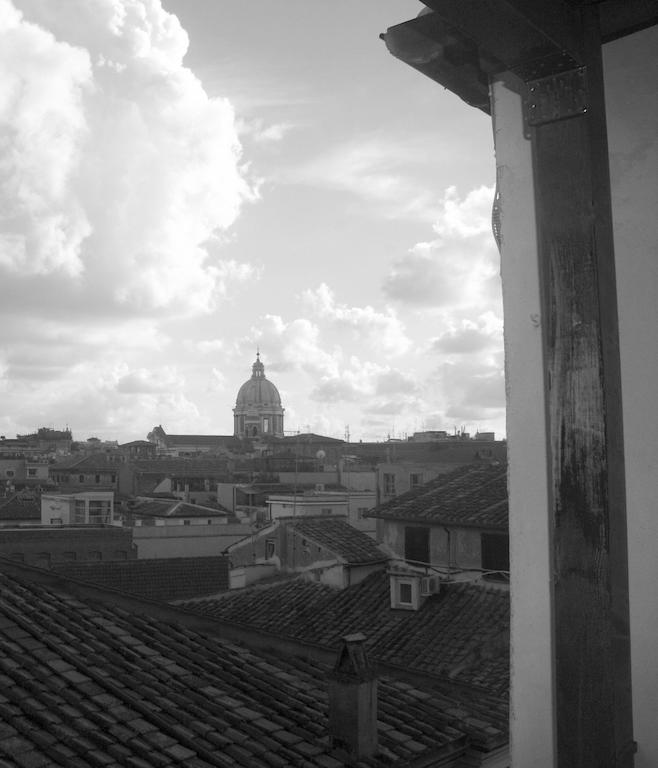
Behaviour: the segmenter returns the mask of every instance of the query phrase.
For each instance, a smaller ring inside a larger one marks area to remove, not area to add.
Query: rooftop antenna
[[[350,441],[350,430],[349,425],[348,423],[345,427],[345,431],[344,435],[345,437],[345,441],[349,443]]]

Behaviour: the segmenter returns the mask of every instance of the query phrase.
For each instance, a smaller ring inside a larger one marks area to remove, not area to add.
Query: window
[[[405,559],[410,562],[425,563],[430,563],[430,529],[426,527],[410,527],[405,527]]]
[[[324,515],[328,515],[332,514],[332,508],[322,508],[321,510],[321,514]]]
[[[357,515],[358,519],[364,519],[366,516],[367,511],[368,513],[368,507],[359,507],[357,510]]]
[[[65,551],[62,556],[65,561],[74,561],[78,558],[75,551]]]
[[[398,586],[399,590],[399,596],[398,594],[400,604],[411,605],[413,602],[413,591],[411,582],[399,582]]]
[[[95,477],[95,483],[98,484],[100,483],[100,474],[96,474]]]
[[[127,556],[127,551],[123,550],[118,550],[114,552],[114,559],[116,560],[120,560],[124,561],[128,559]]]
[[[422,484],[422,473],[410,473],[410,490]]]
[[[487,534],[483,533],[481,536],[481,566],[483,570],[491,572],[484,574],[484,578],[500,581],[509,581],[509,536],[506,534]]]
[[[92,561],[100,561],[103,559],[102,556],[102,552],[98,551],[91,551],[90,550],[88,559]]]
[[[28,469],[27,473],[29,477],[34,477],[37,475],[37,471],[36,468],[28,468]]]
[[[266,539],[265,554],[266,559],[270,559],[275,556],[276,550],[276,541],[273,539]]]
[[[14,470],[8,469],[7,469],[5,473],[7,477],[14,477],[15,473]]]
[[[78,477],[79,483],[84,483],[85,477],[83,474],[80,474]]]
[[[191,524],[191,520],[189,519],[184,519],[183,521],[183,525],[188,526],[192,525]]]
[[[91,500],[89,503],[89,522],[93,524],[106,524],[110,523],[111,507],[111,502],[103,500]]]
[[[63,521],[61,517],[52,517],[54,518],[50,518],[50,524],[53,525],[61,525]]]
[[[50,559],[51,561],[50,553],[46,552],[42,552],[37,554],[35,560],[34,565],[41,568],[50,568]]]
[[[211,520],[213,519],[207,519],[207,524],[210,525],[211,525],[213,521]]]
[[[74,505],[73,520],[72,522],[75,524],[81,524],[86,522],[86,517],[85,500],[76,500]]]
[[[384,489],[384,496],[394,496],[396,492],[395,487],[395,475],[391,473],[384,473],[383,477]]]

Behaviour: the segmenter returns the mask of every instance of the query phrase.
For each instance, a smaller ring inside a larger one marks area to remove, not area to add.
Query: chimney
[[[341,645],[333,671],[328,676],[329,734],[335,747],[342,748],[358,759],[366,758],[375,754],[377,750],[377,681],[374,667],[369,664],[364,644],[365,635],[360,632],[341,637]]]

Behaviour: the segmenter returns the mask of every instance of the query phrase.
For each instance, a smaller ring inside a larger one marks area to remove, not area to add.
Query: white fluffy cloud
[[[502,318],[490,310],[479,315],[461,318],[455,315],[445,317],[443,325],[448,328],[430,343],[432,350],[445,355],[465,355],[484,352],[488,350],[501,350],[503,343],[503,329]]]
[[[334,146],[303,166],[283,176],[283,181],[326,188],[342,192],[347,192],[364,201],[378,214],[394,219],[417,219],[431,222],[436,212],[436,194],[422,184],[409,169],[425,165],[427,161],[426,150],[399,138],[389,138],[378,135],[366,135]]]
[[[405,332],[404,326],[393,310],[389,309],[384,313],[376,311],[372,306],[358,307],[349,307],[344,304],[337,303],[333,292],[324,282],[317,289],[305,291],[302,297],[305,304],[318,318],[350,333],[354,339],[388,355],[404,353],[410,346],[410,341]]]
[[[442,202],[440,215],[434,226],[437,238],[431,241],[418,243],[406,254],[395,261],[383,284],[384,293],[390,299],[406,306],[430,309],[480,307],[481,311],[500,307],[499,259],[490,225],[493,188],[481,187],[468,193],[464,199],[459,200],[455,187],[446,189]]]
[[[112,436],[113,427],[142,434],[160,419],[187,432],[208,424],[195,403],[198,391],[182,391],[188,372],[207,376],[214,387],[218,381],[199,359],[221,349],[211,325],[196,346],[174,341],[177,321],[212,313],[235,289],[261,277],[258,267],[222,255],[222,246],[243,205],[257,195],[244,165],[234,111],[227,99],[209,96],[198,79],[183,63],[189,41],[177,18],[163,10],[160,0],[0,0],[0,346],[3,350],[0,381],[6,414],[1,424],[3,432],[22,431],[44,424],[93,425],[94,432]]]
[[[330,353],[320,340],[320,327],[304,318],[298,318],[287,323],[278,315],[266,315],[261,321],[258,328],[254,328],[250,339],[251,343],[258,344],[263,350],[267,350],[268,370],[277,371],[291,371],[304,372],[312,376],[335,374],[341,354],[340,349],[335,347]]]
[[[330,376],[325,376],[309,395],[312,399],[323,402],[361,402],[366,410],[377,410],[384,402],[389,403],[393,397],[398,402],[398,412],[403,410],[409,403],[415,401],[418,390],[417,382],[412,375],[390,367],[370,362],[363,362],[353,355],[348,364]]]
[[[209,98],[198,79],[181,63],[189,42],[177,19],[163,10],[158,0],[73,0],[56,4],[39,0],[0,0],[0,144],[0,268],[8,281],[13,276],[48,275],[67,276],[102,303],[115,302],[143,312],[175,306],[177,311],[203,311],[213,306],[229,281],[246,278],[244,272],[220,261],[212,241],[220,231],[230,226],[251,192],[240,166],[240,149],[232,107],[225,99]]]

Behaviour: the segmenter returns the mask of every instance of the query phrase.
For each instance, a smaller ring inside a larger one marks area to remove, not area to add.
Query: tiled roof
[[[462,582],[443,584],[439,594],[429,597],[418,611],[390,610],[389,576],[382,570],[369,576],[357,585],[340,590],[299,579],[270,586],[233,591],[217,599],[202,600],[187,604],[190,609],[280,636],[329,648],[334,647],[342,635],[362,631],[368,638],[369,651],[374,659],[398,667],[464,684],[499,696],[507,694],[509,681],[509,595],[505,590]]]
[[[162,477],[174,476],[183,477],[195,477],[210,478],[223,476],[226,471],[226,461],[221,458],[211,459],[207,458],[183,458],[161,459],[136,459],[131,462],[132,467],[140,474],[152,474]]]
[[[467,526],[508,529],[507,464],[476,464],[465,466],[440,476],[369,511],[366,516],[388,519],[421,521],[444,525]]]
[[[129,768],[165,768],[169,766],[237,768],[339,768],[347,763],[327,739],[326,669],[297,658],[290,661],[260,654],[185,627],[107,605],[75,598],[60,585],[55,589],[0,574],[0,761],[3,765]],[[379,679],[379,755],[349,764],[358,767],[390,765],[413,766],[439,753],[465,749],[464,731],[505,742],[501,731],[444,696],[415,689],[405,683]]]
[[[63,461],[49,465],[49,473],[61,471],[92,471],[96,470],[107,471],[117,470],[121,465],[120,457],[114,454],[108,454],[101,452],[97,452],[82,456],[72,456]]]
[[[7,520],[33,520],[40,521],[41,517],[40,497],[39,494],[32,491],[21,491],[7,498],[0,498],[0,521]]]
[[[312,443],[337,444],[335,445],[343,444],[345,441],[341,439],[324,436],[313,433],[302,433],[304,434],[290,435],[279,438],[280,442],[285,443],[303,443],[307,444]]]
[[[180,600],[220,593],[229,589],[228,560],[224,557],[192,557],[184,558],[150,559],[103,562],[57,563],[52,565],[52,570],[62,575],[153,600],[168,601]]]
[[[153,517],[181,518],[202,517],[209,517],[218,516],[225,517],[228,513],[225,509],[217,507],[208,507],[204,505],[191,504],[177,499],[149,499],[140,501],[131,508],[130,512],[136,516]]]
[[[234,441],[235,437],[232,435],[175,435],[167,434],[165,438],[166,444],[170,446],[179,445],[218,445]]]
[[[302,536],[310,539],[315,543],[336,554],[349,563],[357,563],[380,562],[388,558],[371,537],[355,528],[345,520],[327,515],[328,516],[301,518],[289,524]]]

